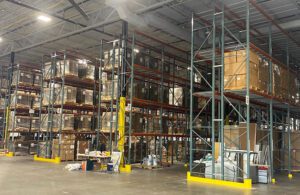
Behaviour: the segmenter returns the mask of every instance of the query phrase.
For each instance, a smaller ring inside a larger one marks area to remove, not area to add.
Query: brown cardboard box
[[[239,148],[239,127],[237,126],[231,125],[227,125],[225,126],[224,127],[224,139],[225,147],[228,148]]]
[[[86,149],[89,150],[90,141],[77,141],[77,153],[81,154],[85,154]]]
[[[224,88],[225,90],[236,89],[245,89],[246,87],[246,79],[247,75],[245,74],[236,74],[234,75],[225,75],[224,78]],[[258,86],[258,70],[257,68],[253,68],[251,69],[250,70],[250,88],[254,88]]]
[[[243,150],[247,150],[247,134],[246,123],[240,123],[239,128],[240,144],[240,149]],[[253,152],[256,144],[256,138],[257,124],[254,123],[250,123],[250,150]]]

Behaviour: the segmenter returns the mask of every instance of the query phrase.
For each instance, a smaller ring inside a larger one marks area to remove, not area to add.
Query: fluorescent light
[[[3,42],[3,38],[1,36],[0,38],[0,42]]]
[[[50,22],[51,20],[51,18],[47,16],[43,15],[39,15],[37,18],[42,21],[45,22]]]
[[[135,53],[139,53],[139,50],[135,48],[134,51]]]
[[[78,59],[78,63],[82,64],[87,65],[87,60],[85,59]]]

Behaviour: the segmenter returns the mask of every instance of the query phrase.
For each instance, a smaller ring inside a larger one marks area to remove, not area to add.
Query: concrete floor
[[[0,157],[0,195],[53,195],[68,194],[72,195],[99,194],[112,195],[120,194],[124,195],[128,194],[132,195],[137,194],[170,194],[174,195],[185,194],[205,194],[209,195],[216,194],[223,194],[238,195],[243,194],[247,195],[254,194],[271,194],[275,195],[290,194],[300,194],[300,175],[294,175],[294,179],[289,181],[286,176],[277,176],[278,183],[274,185],[255,185],[253,190],[231,189],[195,183],[187,183],[184,168],[175,166],[168,168],[157,170],[151,170],[134,169],[131,174],[106,174],[94,172],[86,172],[76,171],[70,172],[64,169],[65,164],[57,165],[45,163],[35,162],[31,158],[25,157],[15,157],[11,158],[5,157]]]

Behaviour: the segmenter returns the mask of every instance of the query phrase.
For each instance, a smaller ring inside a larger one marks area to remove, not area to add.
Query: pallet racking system
[[[229,118],[238,124],[242,122],[245,122],[246,145],[246,149],[242,151],[237,147],[236,153],[244,153],[246,162],[238,165],[237,170],[242,172],[239,176],[238,181],[251,178],[250,173],[250,158],[254,151],[250,149],[251,122],[257,123],[258,131],[265,132],[260,141],[264,139],[268,149],[268,154],[267,165],[269,165],[269,181],[274,178],[275,164],[275,160],[278,160],[280,164],[276,168],[281,170],[284,169],[288,171],[289,178],[292,172],[291,165],[291,131],[297,130],[299,115],[299,104],[291,101],[293,99],[280,97],[274,95],[274,82],[272,74],[275,64],[286,65],[289,75],[292,70],[296,68],[291,66],[289,49],[290,37],[283,32],[281,36],[286,38],[286,48],[281,48],[285,57],[279,61],[274,58],[272,54],[275,46],[272,40],[272,26],[279,27],[254,1],[244,1],[235,3],[226,1],[221,1],[221,7],[218,7],[220,1],[214,1],[212,10],[193,14],[191,22],[191,73],[190,77],[191,83],[191,101],[193,96],[197,96],[207,100],[206,109],[211,111],[211,116],[207,118],[209,124],[206,128],[210,129],[211,133],[209,137],[200,136],[194,129],[194,119],[204,116],[200,113],[196,115],[193,113],[194,105],[193,101],[190,102],[190,117],[189,121],[190,135],[190,140],[199,139],[206,145],[205,149],[195,148],[195,141],[190,141],[190,165],[189,169],[192,176],[203,177],[203,170],[196,169],[200,165],[195,163],[195,158],[194,154],[198,152],[211,153],[212,159],[216,158],[216,151],[220,151],[220,170],[217,170],[214,159],[212,162],[210,177],[214,179],[219,179],[224,180],[226,170],[225,161],[230,160],[226,154],[232,152],[225,146],[225,139],[224,130]],[[236,51],[244,49],[246,56],[240,66],[246,66],[245,85],[243,89],[225,89],[224,73],[226,56],[226,52],[231,51]],[[250,56],[252,51],[269,63],[269,76],[268,87],[266,91],[262,91],[252,87],[250,81]],[[202,77],[210,88],[206,91],[196,91],[192,82],[195,75]],[[253,27],[253,23],[265,22],[269,27],[269,31],[267,39],[263,39],[259,37],[260,33]],[[209,72],[211,75],[211,79],[206,79],[198,69],[207,64],[211,65]],[[194,37],[197,33],[205,35],[204,41],[200,43],[195,42]],[[254,45],[260,45],[263,43],[264,47],[261,49]],[[220,148],[216,147],[216,142],[220,142]],[[229,116],[234,112],[237,117]],[[278,133],[278,139],[273,140]],[[283,163],[284,159],[288,161],[286,164]],[[279,154],[274,158],[276,151]],[[290,86],[287,93],[290,94]]]
[[[7,90],[5,94],[4,117],[5,118],[3,126],[5,131],[4,132],[4,141],[5,145],[4,148],[13,153],[17,152],[21,152],[26,154],[35,153],[36,139],[36,133],[37,127],[39,123],[38,116],[38,112],[34,108],[35,103],[38,101],[40,90],[40,69],[32,64],[12,64],[8,68],[7,80],[8,80]],[[25,95],[28,99],[27,101],[20,104],[18,101],[22,101]],[[19,80],[22,78],[26,80],[27,81]],[[20,126],[17,125],[18,122]]]

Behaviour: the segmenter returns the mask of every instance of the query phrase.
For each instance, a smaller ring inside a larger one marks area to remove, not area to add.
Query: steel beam
[[[88,16],[82,8],[73,0],[68,0],[73,6],[85,19],[85,20],[89,20],[89,17]]]

